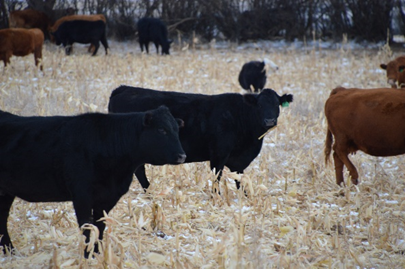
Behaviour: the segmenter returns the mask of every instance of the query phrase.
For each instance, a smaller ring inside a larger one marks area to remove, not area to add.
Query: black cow
[[[105,49],[106,56],[108,53],[108,45],[106,37],[106,25],[102,20],[97,21],[81,20],[75,20],[71,21],[66,21],[61,24],[55,32],[51,33],[54,36],[56,45],[60,45],[61,43],[65,47],[66,55],[70,55],[72,48],[73,43],[91,44],[96,48],[91,56],[95,56],[100,46],[99,42],[101,41]]]
[[[0,245],[5,253],[7,248],[13,248],[7,229],[7,222],[9,211],[15,196],[30,202],[53,202],[72,201],[80,228],[85,223],[94,224],[100,230],[99,239],[103,239],[104,222],[98,221],[103,215],[103,211],[108,213],[128,190],[132,180],[134,171],[145,163],[158,165],[183,163],[186,157],[180,143],[178,135],[179,125],[165,106],[158,109],[140,113],[112,114],[91,113],[75,116],[23,117],[0,111]],[[89,242],[89,232],[87,229],[84,234]],[[85,252],[87,258],[89,253]]]
[[[167,38],[168,34],[166,25],[159,19],[155,18],[143,18],[138,21],[137,25],[139,38],[139,42],[142,53],[143,51],[143,47],[145,47],[147,53],[149,53],[149,42],[153,42],[155,45],[157,53],[159,53],[159,44],[161,47],[161,55],[165,54],[169,55],[170,44],[173,42]]]
[[[265,59],[264,61],[251,61],[243,65],[238,78],[239,82],[241,86],[244,90],[252,91],[252,87],[254,92],[258,92],[262,90],[265,86],[267,78],[266,71],[266,65],[271,66],[274,70],[278,70],[278,66],[270,60]]]
[[[108,106],[109,112],[124,112],[143,111],[157,107],[164,104],[168,107],[173,115],[184,120],[185,126],[179,132],[180,140],[187,155],[187,162],[199,162],[209,160],[211,168],[218,172],[218,180],[220,180],[222,169],[226,166],[232,171],[242,173],[260,152],[263,140],[258,138],[271,128],[277,125],[277,120],[280,111],[278,106],[285,105],[293,101],[293,95],[285,94],[281,97],[271,89],[265,89],[259,94],[248,94],[244,95],[233,93],[228,93],[216,95],[208,95],[174,92],[169,92],[125,86],[120,86],[112,92]],[[136,170],[135,174],[143,188],[147,189],[149,185],[143,165]],[[235,184],[240,187],[238,180]]]

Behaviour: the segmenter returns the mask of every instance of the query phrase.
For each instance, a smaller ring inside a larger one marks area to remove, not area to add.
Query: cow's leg
[[[72,45],[73,43],[68,42],[64,42],[63,45],[65,48],[65,53],[66,55],[70,55],[72,50]]]
[[[145,42],[147,43],[144,43],[146,52],[147,52],[148,55],[149,51],[149,42]]]
[[[11,242],[10,236],[9,236],[7,228],[7,222],[9,214],[10,209],[15,197],[14,196],[6,195],[0,195],[0,241],[0,246],[3,246],[3,252],[6,253],[7,251],[6,249],[7,247],[10,251],[14,248]]]
[[[6,57],[6,53],[1,53],[0,56],[0,60],[2,60],[4,64],[4,67],[6,67],[8,62],[8,59]]]
[[[338,152],[338,155],[341,160],[347,168],[349,171],[351,178],[352,183],[356,185],[358,184],[358,174],[357,170],[353,164],[348,157],[348,154],[350,153],[342,153]]]
[[[335,168],[336,182],[339,186],[343,183],[344,183],[343,172],[344,165],[342,161],[339,157],[337,153],[335,151],[333,154]]]
[[[120,197],[114,198],[114,193],[113,195],[109,197],[108,196],[102,197],[103,201],[101,202],[96,203],[96,204],[93,208],[94,225],[98,228],[99,232],[99,241],[103,240],[103,234],[106,226],[104,221],[100,220],[100,219],[104,217],[104,211],[105,211],[107,215],[111,210],[117,203]],[[98,251],[98,246],[96,243],[95,248],[96,249],[97,247],[97,253]],[[108,191],[105,192],[108,193]]]
[[[240,181],[235,179],[235,183],[238,190],[240,189],[240,183],[241,185]],[[241,171],[237,171],[237,174],[243,174],[243,170]]]
[[[156,49],[156,53],[159,54],[159,43],[158,42],[154,42]],[[163,51],[162,49],[162,53],[163,55]]]
[[[99,42],[99,41],[91,43],[93,44],[95,48],[93,53],[92,56],[95,56],[96,55],[100,45]]]
[[[243,174],[243,172],[245,168],[244,166],[243,170],[240,166],[239,168],[238,166],[228,162],[227,164],[226,162],[226,166],[232,171],[230,172],[236,172],[238,174]],[[238,190],[239,189],[241,184],[240,185],[240,181],[235,179],[235,183]]]
[[[144,46],[146,51],[146,43],[145,42],[140,40],[139,42],[141,50],[142,53],[144,50]]]
[[[105,34],[100,40],[105,49],[105,53],[107,56],[108,52],[108,48],[109,48],[106,37],[105,38]]]
[[[39,62],[40,64],[40,70],[43,71],[43,67],[42,62],[40,63],[40,60],[42,60],[42,48],[36,48],[34,54],[35,61],[35,65],[38,66]]]
[[[88,52],[91,53],[94,51],[94,47],[93,44],[90,44],[88,48]]]
[[[77,178],[78,182],[82,181],[82,184],[78,184],[72,188],[73,199],[72,200],[76,215],[79,227],[82,227],[85,223],[94,224],[92,213],[92,197],[91,188],[88,183],[84,183],[89,181],[91,177],[89,177],[81,180]],[[85,229],[82,234],[86,236],[85,242],[88,243],[90,239],[90,230]],[[89,253],[86,248],[84,255],[88,259]],[[98,252],[98,247],[96,244],[95,248],[95,252]]]
[[[217,173],[216,183],[218,183],[218,187],[219,189],[219,183],[222,176],[222,171],[228,158],[228,157],[221,156],[223,157],[217,155],[214,157],[213,158],[213,154],[211,154],[210,163],[211,170],[214,170],[215,168],[215,173]],[[215,189],[214,191],[219,193],[219,190]]]
[[[146,192],[146,191],[150,185],[150,184],[146,176],[145,170],[145,166],[144,165],[140,165],[135,171],[135,174],[144,191]]]
[[[2,56],[1,54],[1,59],[2,59],[4,63],[4,67],[6,67],[8,63],[9,65],[10,63],[10,59],[12,56],[12,52],[10,51],[5,52]]]

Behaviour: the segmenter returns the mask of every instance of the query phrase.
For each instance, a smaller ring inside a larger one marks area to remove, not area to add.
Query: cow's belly
[[[52,202],[67,201],[71,200],[71,196],[65,184],[64,184],[59,180],[55,178],[49,178],[43,175],[39,175],[31,174],[32,175],[24,174],[25,175],[14,173],[13,174],[7,173],[0,173],[0,195],[8,194],[14,196],[16,196],[24,200],[31,202]]]
[[[32,50],[15,50],[14,52],[13,50],[13,55],[18,56],[25,56],[33,52]]]
[[[384,136],[375,136],[369,135],[366,139],[361,140],[357,143],[358,149],[370,155],[377,156],[393,156],[398,155],[405,154],[405,139],[396,138]]]
[[[359,149],[364,152],[370,155],[375,156],[384,157],[400,155],[405,154],[405,147],[401,148],[389,147],[379,148],[381,147],[373,147],[369,146],[371,147],[365,147],[361,148],[361,146]]]

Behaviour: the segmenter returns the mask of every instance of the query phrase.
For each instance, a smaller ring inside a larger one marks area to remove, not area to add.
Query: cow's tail
[[[330,127],[328,127],[326,136],[324,152],[325,158],[325,164],[327,165],[329,162],[330,155],[331,153],[333,138],[332,134],[329,128]]]

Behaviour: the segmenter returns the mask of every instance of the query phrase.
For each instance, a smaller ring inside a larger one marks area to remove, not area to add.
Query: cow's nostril
[[[388,78],[387,83],[391,85],[395,85],[396,84],[396,80],[394,79],[389,79]]]
[[[186,154],[180,154],[179,153],[177,162],[180,163],[184,163],[184,162],[186,159]]]
[[[266,126],[272,126],[276,125],[277,119],[265,119],[264,122]]]

